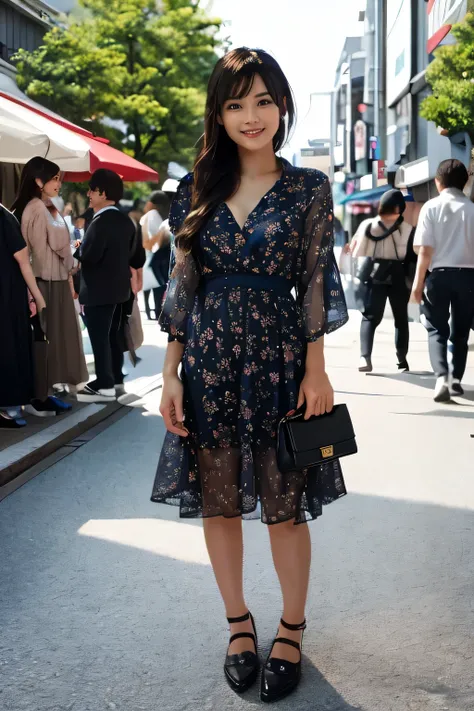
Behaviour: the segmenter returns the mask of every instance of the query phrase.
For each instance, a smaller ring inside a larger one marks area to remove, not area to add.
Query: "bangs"
[[[284,104],[284,99],[291,91],[281,71],[274,61],[268,62],[265,54],[263,61],[255,51],[245,50],[244,52],[238,51],[224,57],[217,87],[217,102],[219,112],[225,102],[231,99],[242,99],[249,95],[257,75],[262,79],[275,104],[282,108]]]

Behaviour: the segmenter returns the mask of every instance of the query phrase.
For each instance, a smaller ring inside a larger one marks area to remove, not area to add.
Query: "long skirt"
[[[35,377],[35,396],[42,400],[46,399],[52,386],[59,383],[73,385],[85,383],[89,380],[89,376],[85,359],[81,332],[73,298],[68,281],[45,281],[38,279],[36,280],[46,302],[46,334],[47,342],[36,341],[34,345]]]

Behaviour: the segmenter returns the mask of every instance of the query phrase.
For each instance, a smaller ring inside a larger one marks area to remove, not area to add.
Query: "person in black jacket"
[[[100,169],[92,175],[88,196],[94,215],[79,249],[78,257],[81,263],[80,301],[84,308],[85,317],[95,361],[96,379],[84,387],[77,395],[78,400],[85,402],[111,402],[123,388],[124,321],[131,292],[131,264],[136,253],[136,229],[130,218],[119,210],[117,205],[123,196],[123,184],[119,175],[110,170]]]

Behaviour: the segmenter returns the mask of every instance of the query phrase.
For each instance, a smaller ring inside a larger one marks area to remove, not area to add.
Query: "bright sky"
[[[334,83],[335,71],[346,36],[361,34],[361,23],[357,23],[359,6],[364,6],[364,1],[354,0],[212,0],[203,0],[202,4],[211,6],[211,14],[231,23],[222,33],[230,36],[234,47],[244,45],[269,51],[277,59],[288,78],[296,97],[299,122],[291,145],[294,150],[306,146],[308,138],[328,138],[326,127],[329,123],[328,110],[323,109],[324,116],[319,116],[317,99],[313,104],[314,108],[309,115],[310,97],[311,92],[323,92],[331,89]]]

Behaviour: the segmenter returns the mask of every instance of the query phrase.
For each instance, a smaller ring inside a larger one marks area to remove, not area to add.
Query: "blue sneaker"
[[[72,409],[72,405],[63,401],[63,400],[53,396],[49,396],[48,399],[51,403],[52,402],[57,411],[63,412],[68,411]]]

